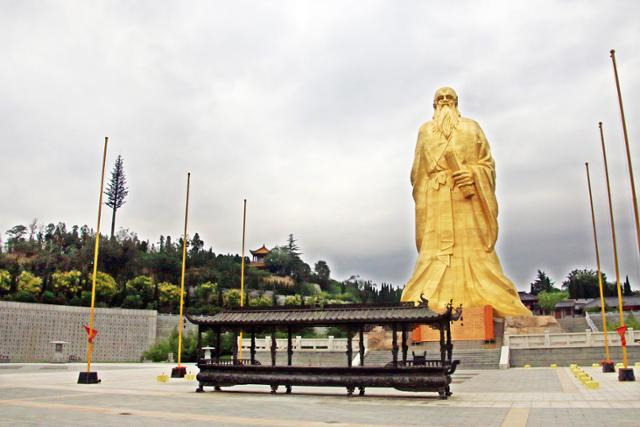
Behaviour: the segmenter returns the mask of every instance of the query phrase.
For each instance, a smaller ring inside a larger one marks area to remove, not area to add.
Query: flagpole
[[[184,292],[184,281],[185,273],[186,255],[187,233],[188,212],[189,202],[190,172],[187,173],[187,186],[185,207],[184,230],[183,236],[182,255],[181,280],[179,314],[178,339],[177,367],[172,369],[172,378],[183,378],[186,374],[186,367],[181,366],[182,333],[183,331],[183,314]]]
[[[640,254],[640,223],[634,178],[629,143],[626,122],[623,105],[621,92],[614,49],[610,50],[610,56],[612,60],[618,99],[619,106],[623,130],[629,174],[632,196],[632,200],[634,212],[636,230],[636,234],[638,247]]]
[[[618,258],[616,237],[611,194],[608,168],[602,123],[601,121],[598,125],[600,134],[605,170],[610,217],[610,221],[612,234],[613,249],[616,278],[616,284],[618,299],[620,326],[622,330],[626,329],[623,314],[623,307]],[[624,382],[623,376],[625,371],[628,371],[628,357],[624,333],[621,334],[621,340],[623,355],[623,359],[624,371],[621,367],[619,371],[619,380]],[[631,376],[633,376],[633,371],[631,368]]]
[[[611,361],[609,347],[607,332],[607,324],[605,310],[605,304],[602,279],[601,268],[595,218],[589,169],[589,165],[587,161],[585,164],[588,186],[589,197],[593,229],[598,276],[599,291],[601,304],[601,313],[603,325],[604,340],[605,358],[601,363],[603,372],[615,372],[614,363]]]
[[[243,219],[242,240],[242,244],[241,277],[241,286],[240,307],[243,308],[244,306],[244,287],[245,265],[245,242],[246,220],[246,209],[247,201],[248,200],[244,199],[243,210]],[[238,354],[240,359],[242,359],[242,348],[243,336],[243,332],[241,329],[238,339],[238,350],[239,348]]]
[[[108,141],[108,137],[105,137],[104,144],[101,176],[99,198],[98,215],[95,239],[93,267],[91,300],[88,339],[87,368],[85,373],[81,372],[79,376],[78,383],[88,384],[101,382],[99,381],[96,373],[91,372],[91,361],[93,349],[94,328],[95,298],[96,281],[98,260],[100,231],[101,215],[104,185],[104,180],[106,160]]]

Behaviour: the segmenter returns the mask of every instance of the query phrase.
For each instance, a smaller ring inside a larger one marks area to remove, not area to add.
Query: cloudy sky
[[[584,161],[591,163],[603,268],[611,279],[614,275],[604,173],[596,122],[603,121],[608,148],[622,275],[629,275],[634,288],[640,287],[640,271],[625,154],[609,49],[616,49],[638,187],[640,172],[640,3],[635,1],[527,2],[332,1],[174,1],[0,1],[0,145],[0,231],[33,220],[95,226],[103,139],[109,135],[108,166],[121,153],[131,191],[116,223],[153,242],[162,234],[177,237],[182,231],[187,170],[192,173],[189,232],[197,232],[216,253],[240,252],[243,198],[248,198],[247,247],[282,245],[292,232],[310,264],[324,258],[339,280],[357,274],[366,279],[402,285],[410,276],[416,257],[413,232],[414,220],[409,175],[418,127],[432,116],[432,97],[437,86],[450,85],[458,91],[462,115],[478,120],[488,137],[497,166],[500,233],[497,248],[504,270],[524,290],[542,268],[559,284],[572,268],[596,268],[584,166]],[[101,229],[110,228],[110,214],[106,210]]]

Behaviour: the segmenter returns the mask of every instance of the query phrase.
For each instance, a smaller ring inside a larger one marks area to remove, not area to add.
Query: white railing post
[[[585,329],[585,335],[586,337],[585,342],[586,346],[590,346],[589,347],[593,345],[592,340],[592,334],[590,329]]]
[[[551,345],[550,332],[549,330],[545,330],[544,333],[544,343],[545,347],[550,347]]]
[[[328,347],[328,351],[334,351],[334,336],[329,336],[328,338],[328,342],[327,347]]]

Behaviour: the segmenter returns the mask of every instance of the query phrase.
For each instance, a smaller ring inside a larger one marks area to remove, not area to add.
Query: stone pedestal
[[[622,382],[633,381],[635,381],[635,377],[633,368],[619,368],[618,371],[618,380]]]
[[[185,366],[182,366],[178,367],[174,367],[172,370],[171,377],[174,378],[184,378],[184,377],[186,374],[186,368]]]
[[[98,379],[98,376],[97,372],[79,372],[78,384],[96,384],[102,382],[100,381],[102,380]]]
[[[483,307],[463,307],[462,315],[460,319],[453,322],[451,327],[452,339],[462,341],[466,340],[471,341],[490,341],[495,340],[493,308],[487,305]],[[413,331],[412,336],[413,342],[439,341],[439,332],[431,328],[424,326],[418,326]]]

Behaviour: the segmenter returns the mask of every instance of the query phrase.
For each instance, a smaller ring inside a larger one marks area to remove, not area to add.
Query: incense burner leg
[[[364,396],[365,394],[365,388],[366,387],[363,386],[359,387],[359,394],[360,396]]]
[[[271,394],[275,394],[276,393],[278,389],[278,385],[272,385],[270,386],[271,390]]]

